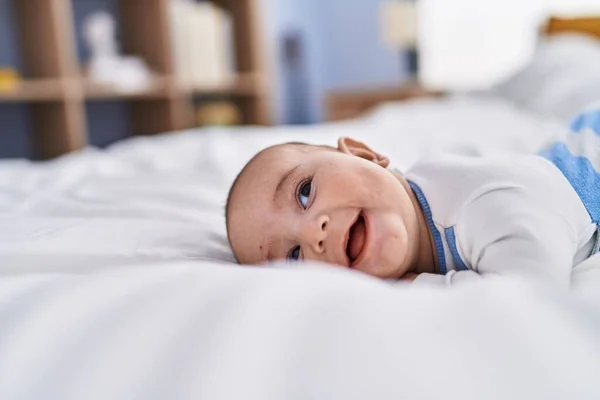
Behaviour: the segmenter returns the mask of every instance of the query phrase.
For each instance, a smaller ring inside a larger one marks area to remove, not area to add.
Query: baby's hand
[[[399,279],[402,281],[409,282],[413,282],[418,276],[418,274],[412,272],[408,272]]]

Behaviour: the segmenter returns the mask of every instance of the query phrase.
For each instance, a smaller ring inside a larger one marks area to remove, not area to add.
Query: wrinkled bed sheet
[[[195,131],[125,141],[105,150],[88,149],[46,164],[12,161],[0,163],[0,399],[266,399],[529,398],[600,398],[600,260],[597,256],[576,269],[573,293],[556,293],[504,280],[491,280],[479,285],[439,291],[377,281],[353,272],[331,268],[235,267],[225,239],[223,209],[227,187],[246,160],[264,145],[289,140],[334,144],[339,135],[350,135],[388,153],[399,168],[407,168],[422,155],[439,150],[488,155],[536,151],[549,137],[562,134],[563,127],[492,99],[455,98],[384,106],[362,120],[303,128],[254,128]]]

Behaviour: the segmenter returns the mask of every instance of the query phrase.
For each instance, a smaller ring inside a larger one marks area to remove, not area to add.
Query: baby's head
[[[226,209],[228,238],[237,260],[243,264],[258,264],[272,260],[312,260],[349,267],[380,278],[399,278],[413,268],[418,249],[418,229],[416,211],[409,195],[410,189],[405,180],[388,169],[389,160],[360,142],[347,138],[340,138],[337,148],[296,143],[287,143],[267,148],[254,156],[237,177],[230,191]]]

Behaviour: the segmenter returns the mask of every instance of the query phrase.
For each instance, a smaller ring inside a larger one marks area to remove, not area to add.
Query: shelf
[[[86,99],[93,100],[131,99],[144,99],[163,98],[168,96],[171,80],[167,77],[155,77],[152,81],[149,87],[136,91],[124,91],[108,85],[103,85],[85,80],[83,81],[84,95]]]
[[[208,95],[213,94],[217,95],[221,94],[242,95],[255,95],[259,87],[257,80],[257,75],[246,73],[244,74],[239,74],[233,81],[233,82],[227,85],[213,86],[197,86],[193,88],[193,93],[197,95]]]
[[[64,91],[62,81],[59,79],[37,79],[33,80],[26,80],[19,82],[17,86],[14,90],[6,91],[0,91],[0,102],[38,102],[58,100],[63,99]]]
[[[231,84],[222,85],[178,86],[174,84],[174,79],[170,77],[155,77],[149,87],[139,91],[122,91],[108,85],[98,84],[82,78],[66,79],[50,79],[28,80],[22,81],[14,91],[0,91],[0,102],[30,102],[58,100],[68,97],[67,93],[77,96],[80,92],[85,99],[93,100],[144,99],[164,98],[178,94],[204,96],[218,95],[251,96],[257,94],[261,86],[255,74],[244,73],[239,75]]]
[[[259,94],[260,84],[257,74],[245,73],[240,73],[230,84],[220,85],[191,85],[182,89],[186,93],[199,96],[223,95],[244,96],[251,96]]]
[[[259,0],[209,0],[227,8],[232,19],[235,67],[240,72],[231,83],[218,85],[181,85],[174,76],[176,71],[171,26],[169,0],[112,0],[110,8],[120,19],[119,32],[120,44],[123,54],[139,56],[157,76],[147,88],[134,92],[125,92],[106,85],[99,85],[88,80],[81,65],[84,57],[78,57],[77,29],[83,18],[93,10],[106,8],[95,5],[83,5],[74,0],[6,0],[14,4],[17,37],[22,60],[23,75],[28,76],[12,91],[0,91],[0,102],[21,102],[27,104],[32,124],[32,143],[36,157],[42,159],[52,158],[81,148],[87,145],[89,127],[86,121],[91,117],[86,114],[90,102],[109,100],[124,100],[131,125],[131,133],[143,135],[182,130],[192,126],[195,100],[202,101],[225,96],[240,109],[244,124],[270,124],[268,84],[270,77],[264,67]]]
[[[237,76],[230,84],[220,85],[185,85],[177,84],[175,78],[168,76],[159,77],[155,78],[149,88],[140,91],[132,92],[123,92],[109,86],[100,85],[89,82],[84,83],[84,88],[85,97],[90,100],[99,99],[147,99],[173,97],[184,95],[208,96],[215,95],[253,96],[259,93],[260,84],[259,83],[256,74],[244,73]]]
[[[7,91],[0,91],[0,101],[7,102],[38,102],[58,100],[69,98],[84,98],[92,100],[129,99],[136,99],[164,97],[168,97],[170,79],[163,77],[161,78],[155,78],[149,87],[142,90],[129,92],[125,91],[121,91],[113,87],[106,85],[98,84],[82,78],[49,79],[31,80],[25,80],[19,83],[15,90]]]

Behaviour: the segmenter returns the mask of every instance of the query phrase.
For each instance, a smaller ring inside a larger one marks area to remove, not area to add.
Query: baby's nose
[[[325,251],[325,240],[327,237],[328,227],[330,220],[327,215],[320,215],[315,219],[308,221],[304,227],[304,234],[306,245],[310,247],[315,253],[320,254]]]

